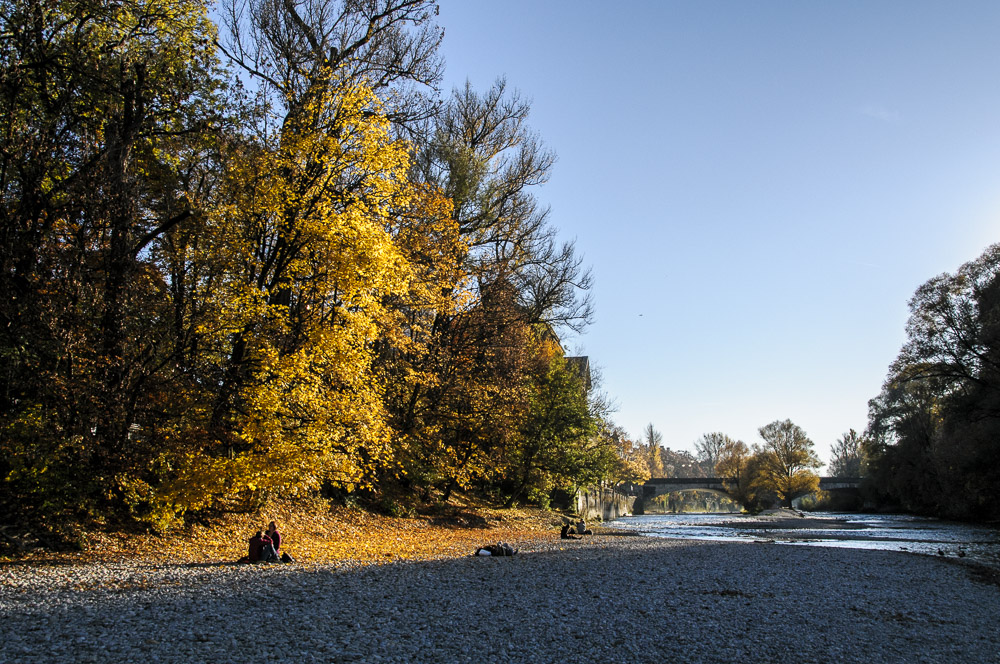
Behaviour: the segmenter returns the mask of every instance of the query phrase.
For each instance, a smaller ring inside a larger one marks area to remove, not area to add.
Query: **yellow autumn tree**
[[[642,455],[641,443],[632,440],[623,428],[606,420],[602,420],[598,433],[599,437],[614,449],[616,461],[609,468],[605,480],[614,485],[644,482],[650,478],[648,465]]]
[[[211,500],[267,490],[293,494],[332,482],[350,486],[364,480],[373,468],[386,463],[388,437],[380,384],[372,370],[376,343],[387,337],[401,337],[398,318],[385,302],[413,296],[414,270],[393,239],[401,216],[428,207],[429,192],[408,182],[409,145],[393,138],[380,102],[369,87],[343,79],[329,66],[314,76],[311,86],[290,109],[273,144],[242,137],[232,145],[218,204],[210,211],[202,251],[219,266],[199,331],[207,375],[215,375],[215,402],[204,407],[197,425],[176,433],[184,442],[162,455],[163,480],[154,492],[159,518],[206,506]],[[430,205],[431,214],[447,215],[447,209]]]
[[[813,450],[813,443],[799,426],[786,419],[782,421],[776,421],[759,428],[759,434],[764,442],[764,446],[755,446],[754,455],[759,464],[757,481],[761,487],[775,492],[785,506],[791,506],[791,502],[794,498],[817,491],[819,487],[819,476],[812,470],[822,465]]]

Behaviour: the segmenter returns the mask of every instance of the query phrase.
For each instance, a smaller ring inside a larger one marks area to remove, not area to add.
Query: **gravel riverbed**
[[[600,535],[577,541],[548,540],[524,543],[517,556],[506,558],[475,557],[379,565],[195,565],[137,562],[42,566],[12,564],[0,565],[0,662],[242,662],[280,659],[287,662],[772,662],[1000,662],[1000,588],[977,580],[968,567],[935,558],[894,552],[660,539],[640,536]]]

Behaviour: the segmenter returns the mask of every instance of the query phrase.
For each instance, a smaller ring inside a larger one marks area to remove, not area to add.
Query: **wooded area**
[[[918,288],[909,304],[911,315],[907,325],[907,340],[893,364],[880,394],[869,402],[870,423],[861,450],[871,478],[871,490],[877,492],[879,499],[912,511],[950,518],[981,520],[1000,520],[1000,506],[996,499],[996,489],[1000,484],[1000,244],[996,244],[955,272],[934,277]]]
[[[0,414],[0,504],[6,521],[53,527],[87,518],[134,518],[164,531],[195,510],[249,506],[267,495],[379,495],[391,508],[394,497],[474,488],[498,502],[546,501],[554,488],[635,478],[596,392],[588,393],[580,368],[564,359],[559,334],[584,328],[590,318],[590,275],[569,242],[563,244],[531,189],[547,180],[555,158],[527,125],[529,105],[501,79],[483,93],[468,87],[443,96],[437,89],[442,70],[434,1],[418,0],[223,2],[210,17],[208,3],[192,0],[131,0],[116,3],[4,0],[0,46],[0,196],[0,348],[3,375]]]
[[[533,189],[548,180],[556,157],[528,126],[529,104],[501,78],[486,90],[439,91],[443,67],[434,0],[223,1],[213,12],[199,0],[58,1],[0,0],[0,477],[3,520],[47,530],[95,518],[136,521],[164,531],[203,509],[246,509],[268,496],[367,497],[393,512],[401,498],[447,500],[455,490],[474,490],[496,504],[547,503],[555,490],[602,482],[640,481],[653,474],[720,471],[735,479],[767,475],[781,497],[800,492],[817,459],[790,421],[774,423],[753,458],[739,440],[702,440],[719,448],[699,460],[663,449],[651,426],[645,446],[612,423],[601,391],[590,389],[586,363],[565,358],[560,336],[585,329],[591,317],[591,275],[570,241],[563,243]],[[974,518],[998,514],[991,500],[998,472],[998,341],[1000,337],[1000,246],[958,271],[927,282],[912,301],[909,339],[872,411],[870,432],[843,441],[846,462],[860,456],[887,497],[911,509]]]

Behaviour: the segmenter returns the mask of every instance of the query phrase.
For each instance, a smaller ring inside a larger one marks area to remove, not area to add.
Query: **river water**
[[[907,515],[886,514],[824,513],[807,513],[806,518],[738,515],[732,514],[654,514],[621,518],[606,525],[657,537],[743,542],[772,541],[782,544],[892,550],[963,558],[1000,568],[1000,529],[938,520]]]

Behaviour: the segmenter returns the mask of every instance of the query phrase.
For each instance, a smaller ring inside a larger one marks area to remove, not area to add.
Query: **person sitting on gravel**
[[[283,563],[294,562],[287,552],[282,552],[280,548],[283,540],[282,536],[278,530],[275,521],[271,521],[268,526],[265,536],[271,540],[275,553]]]
[[[501,541],[494,545],[488,545],[477,549],[474,555],[479,556],[512,556],[516,554],[518,550],[513,548],[506,542]]]
[[[586,523],[582,518],[577,524],[576,529],[576,535],[593,535],[593,531],[587,528]]]
[[[562,539],[580,539],[580,537],[574,534],[571,534],[572,526],[568,523],[562,526],[560,537]]]
[[[248,561],[252,563],[255,562],[275,562],[279,560],[274,548],[273,544],[270,538],[265,535],[263,531],[258,531],[249,541]]]
[[[276,554],[280,556],[281,552],[280,548],[282,539],[282,537],[277,528],[275,521],[271,521],[269,524],[267,529],[264,534],[268,538],[269,538]]]

